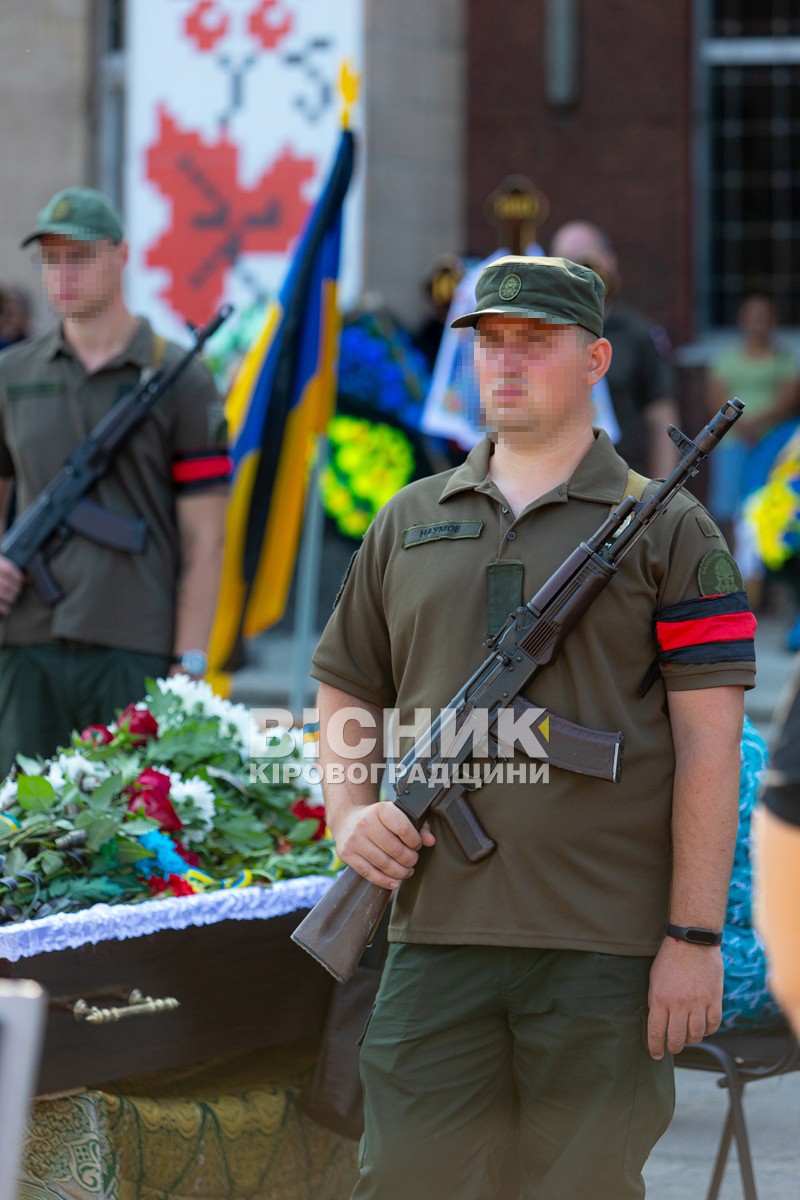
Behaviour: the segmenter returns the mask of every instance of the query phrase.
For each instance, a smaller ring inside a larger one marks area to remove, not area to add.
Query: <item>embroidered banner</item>
[[[327,177],[338,144],[341,106],[336,84],[344,60],[360,71],[363,59],[363,0],[217,0],[139,0],[128,7],[126,232],[132,248],[127,292],[134,310],[145,313],[167,336],[184,337],[186,321],[204,322],[223,299],[236,305],[239,315],[274,294],[286,273],[287,263],[306,218]],[[342,263],[344,305],[354,300],[360,288],[363,192],[357,181],[347,203]]]

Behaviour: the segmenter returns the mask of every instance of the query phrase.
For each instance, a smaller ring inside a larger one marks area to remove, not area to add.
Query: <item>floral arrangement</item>
[[[381,506],[414,477],[429,472],[418,460],[418,432],[430,378],[427,361],[404,329],[384,310],[369,310],[351,315],[345,322],[341,334],[338,376],[338,411],[328,426],[330,457],[322,482],[322,497],[326,512],[343,535],[359,541]]]
[[[377,416],[390,414],[408,429],[418,429],[430,381],[430,372],[424,355],[417,349],[408,333],[383,310],[356,313],[346,320],[341,332],[337,389],[340,396],[348,396],[369,406]]]
[[[410,481],[415,471],[415,456],[412,446],[403,431],[383,423],[346,415],[336,415],[328,422],[329,462],[322,479],[322,496],[326,511],[335,521],[340,532],[349,537],[360,539],[379,510],[396,492]]]
[[[345,319],[340,338],[337,386],[340,410],[329,422],[330,462],[323,475],[322,498],[326,513],[344,536],[360,540],[381,505],[420,472],[419,453],[406,431],[418,432],[430,380],[428,363],[409,335],[385,310],[355,312]],[[265,317],[266,299],[260,299],[229,320],[215,336],[204,357],[222,392],[227,391],[249,346],[258,338]]]
[[[768,569],[779,570],[787,561],[800,553],[800,438],[792,438],[770,473],[765,485],[752,494],[745,503],[744,517],[753,534],[758,554]]]
[[[181,675],[149,682],[144,701],[129,706],[108,726],[94,725],[72,735],[71,745],[44,762],[21,757],[0,787],[0,924],[77,909],[99,902],[133,902],[161,895],[179,896],[317,873],[333,874],[340,864],[326,830],[323,805],[311,786],[301,785],[302,771],[290,782],[265,782],[272,777],[284,781],[292,772],[285,770],[251,770],[251,746],[259,745],[260,763],[285,765],[300,758],[301,750],[286,730],[257,731],[248,709],[221,699],[205,684]]]

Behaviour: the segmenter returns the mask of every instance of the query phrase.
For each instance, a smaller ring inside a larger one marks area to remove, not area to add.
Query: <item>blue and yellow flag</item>
[[[327,183],[307,222],[279,296],[270,303],[263,331],[246,355],[234,381],[226,405],[234,470],[228,507],[225,553],[217,611],[209,647],[209,678],[223,694],[227,689],[224,673],[237,667],[243,638],[261,632],[279,620],[283,614],[297,556],[310,459],[316,433],[324,433],[334,407],[340,318],[337,300],[343,202],[353,173],[354,136],[345,126]]]

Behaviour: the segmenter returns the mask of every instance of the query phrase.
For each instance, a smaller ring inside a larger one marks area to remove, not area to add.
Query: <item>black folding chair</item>
[[[712,1177],[706,1200],[717,1200],[732,1141],[736,1146],[745,1200],[758,1200],[743,1102],[744,1088],[749,1083],[800,1070],[800,1046],[787,1025],[774,1030],[719,1033],[705,1039],[698,1045],[686,1047],[675,1059],[676,1067],[712,1072],[721,1075],[717,1085],[728,1090],[729,1105],[718,1148]]]

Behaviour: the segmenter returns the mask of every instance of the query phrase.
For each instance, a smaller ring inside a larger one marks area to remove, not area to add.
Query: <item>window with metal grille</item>
[[[697,240],[699,311],[700,324],[705,328],[732,325],[741,296],[754,291],[767,293],[776,300],[781,325],[800,323],[800,181],[800,6],[796,0],[716,0],[698,6],[700,16],[699,139],[700,235]]]
[[[764,37],[800,35],[800,13],[796,0],[716,0],[712,7],[710,35],[714,37],[732,38],[743,37]]]

